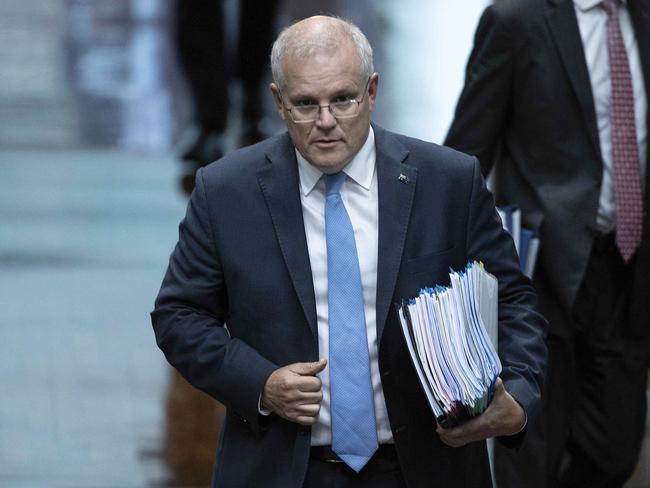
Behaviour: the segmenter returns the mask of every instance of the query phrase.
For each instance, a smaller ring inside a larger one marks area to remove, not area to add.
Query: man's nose
[[[330,129],[334,127],[337,123],[336,118],[332,114],[330,110],[329,106],[322,106],[321,105],[316,123],[320,129]]]

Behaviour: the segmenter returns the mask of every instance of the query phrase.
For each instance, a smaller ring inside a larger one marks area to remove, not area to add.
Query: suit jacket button
[[[299,435],[303,436],[309,434],[310,430],[311,429],[307,426],[300,426],[298,432]]]

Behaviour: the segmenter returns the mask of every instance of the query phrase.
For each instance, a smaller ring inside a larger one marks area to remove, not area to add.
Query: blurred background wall
[[[176,3],[170,0],[5,0],[0,5],[0,372],[0,486],[130,487],[135,486],[199,486],[206,483],[213,454],[216,431],[205,426],[220,416],[214,404],[186,389],[171,373],[154,340],[148,318],[185,208],[186,196],[179,188],[179,155],[192,136],[193,109],[186,79],[179,65],[174,34]],[[279,1],[274,27],[317,12],[331,12],[353,20],[365,31],[375,49],[376,67],[382,77],[374,121],[386,128],[438,143],[444,138],[463,80],[463,73],[478,18],[487,1],[372,0]],[[241,125],[242,88],[235,83],[227,89],[231,101],[226,138],[227,150],[236,148]],[[258,125],[262,134],[271,135],[282,128],[268,93],[268,74],[261,84],[263,113]],[[236,44],[238,0],[223,0],[226,45]],[[637,478],[640,487],[648,460],[646,453]]]

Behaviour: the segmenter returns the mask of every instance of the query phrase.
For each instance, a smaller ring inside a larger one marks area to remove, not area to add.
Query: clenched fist
[[[272,373],[265,384],[261,399],[261,404],[263,408],[271,410],[280,416],[290,421],[305,425],[313,425],[318,415],[322,398],[321,381],[316,375],[325,369],[327,362],[324,358],[317,362],[299,363],[294,363],[278,369]]]

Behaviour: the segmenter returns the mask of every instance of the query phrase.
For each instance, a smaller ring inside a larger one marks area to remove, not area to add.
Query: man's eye
[[[312,107],[317,106],[317,103],[313,100],[307,99],[303,99],[305,100],[299,100],[296,104],[296,106],[303,108],[308,108]]]
[[[333,104],[334,103],[342,104],[350,102],[352,99],[353,101],[353,97],[349,95],[340,95],[333,100]]]

